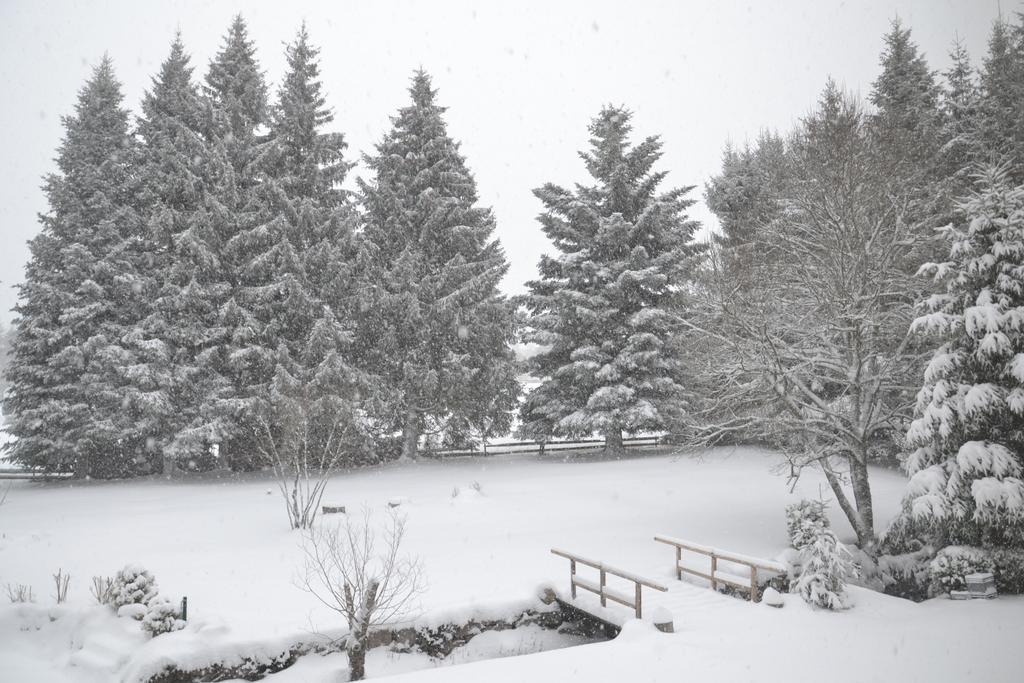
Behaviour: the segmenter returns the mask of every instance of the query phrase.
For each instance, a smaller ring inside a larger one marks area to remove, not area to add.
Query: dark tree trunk
[[[874,545],[875,541],[870,491],[868,483],[866,466],[861,466],[850,457],[851,479],[854,491],[854,502],[850,501],[842,487],[839,477],[832,471],[827,462],[823,464],[823,471],[839,505],[857,535],[858,546],[865,550],[870,550]],[[866,504],[866,509],[859,508],[862,503]],[[859,496],[864,496],[863,501]]]
[[[605,433],[605,455],[616,457],[621,457],[624,453],[623,437],[621,429],[612,429]]]
[[[417,454],[419,435],[419,413],[414,409],[410,409],[407,414],[405,424],[403,428],[403,441],[401,457],[403,460],[415,458]]]
[[[364,644],[361,642],[348,648],[349,674],[348,681],[358,681],[365,679],[365,664],[366,650]]]

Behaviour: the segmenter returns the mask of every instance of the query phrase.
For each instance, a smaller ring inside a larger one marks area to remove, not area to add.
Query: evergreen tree
[[[885,45],[881,57],[882,72],[875,81],[869,99],[877,110],[871,118],[871,130],[876,139],[878,172],[898,181],[899,191],[909,202],[906,218],[919,234],[921,256],[911,267],[915,270],[917,263],[938,257],[942,248],[934,237],[932,226],[947,221],[952,209],[952,193],[946,185],[948,172],[940,152],[945,143],[943,122],[939,105],[941,92],[924,58],[911,38],[911,29],[904,29],[897,18],[884,38]]]
[[[217,402],[217,411],[224,417],[224,431],[219,449],[222,457],[236,469],[255,466],[258,451],[253,430],[243,418],[254,397],[265,396],[267,378],[272,374],[276,345],[273,340],[261,340],[262,325],[241,301],[242,289],[253,282],[246,278],[245,270],[266,246],[263,229],[267,216],[261,188],[261,155],[269,149],[259,131],[268,121],[267,88],[243,19],[239,14],[232,22],[221,48],[210,64],[204,87],[205,94],[211,99],[218,114],[214,135],[230,161],[231,172],[221,180],[219,199],[227,211],[219,238],[223,244],[222,267],[230,285],[230,295],[219,311],[221,325],[225,331],[221,356],[224,360],[225,374],[231,379],[231,389]]]
[[[409,89],[413,101],[392,119],[393,127],[366,162],[373,174],[372,181],[360,183],[366,215],[364,252],[361,259],[367,288],[360,302],[359,352],[367,369],[381,378],[384,408],[380,416],[386,429],[403,431],[403,457],[415,456],[423,432],[442,432],[449,445],[461,445],[475,436],[507,433],[519,391],[510,344],[515,336],[515,317],[511,305],[496,289],[508,266],[500,243],[492,237],[495,225],[491,210],[477,206],[476,184],[455,141],[448,135],[443,117],[444,108],[437,105],[429,76],[418,70]]]
[[[540,219],[543,230],[561,254],[540,259],[540,279],[532,282],[526,302],[532,316],[528,338],[545,348],[530,360],[531,371],[544,381],[526,397],[519,414],[528,431],[549,427],[553,435],[580,436],[597,432],[604,436],[609,453],[621,451],[623,432],[664,429],[685,408],[684,359],[672,336],[679,331],[685,292],[702,247],[691,242],[698,224],[685,216],[685,209],[693,203],[683,197],[692,187],[657,193],[666,173],[651,171],[661,155],[661,141],[653,136],[632,147],[629,140],[631,112],[608,106],[591,122],[591,150],[580,154],[596,184],[577,188],[575,192],[548,183],[534,192],[546,208]]]
[[[889,33],[884,37],[885,47],[881,56],[882,72],[875,81],[869,98],[878,110],[872,118],[876,133],[893,156],[893,163],[906,175],[918,175],[922,172],[927,173],[929,165],[934,163],[937,150],[941,144],[939,104],[940,90],[924,58],[911,38],[911,30],[903,28],[897,18],[892,23]]]
[[[1001,19],[995,23],[989,42],[989,51],[982,68],[980,78],[981,99],[979,103],[978,124],[978,134],[983,150],[981,159],[994,163],[1010,163],[1009,172],[1012,183],[1024,182],[1024,20],[1018,27],[1013,27]]]
[[[226,335],[218,314],[230,291],[230,282],[222,260],[223,236],[230,211],[221,201],[223,180],[231,173],[226,151],[218,144],[215,132],[218,126],[212,104],[193,81],[189,58],[178,35],[144,99],[137,131],[143,143],[141,174],[149,231],[147,239],[140,247],[152,275],[147,291],[153,306],[132,337],[140,362],[133,368],[134,390],[131,397],[134,415],[150,435],[151,447],[164,458],[166,466],[210,467],[210,446],[220,440],[225,427],[215,405],[229,390],[220,352]]]
[[[74,116],[64,117],[65,136],[57,157],[58,172],[47,177],[44,186],[50,209],[41,218],[42,232],[30,242],[31,256],[17,307],[16,336],[7,376],[11,386],[4,403],[9,432],[16,437],[7,447],[14,462],[51,471],[73,471],[76,476],[115,477],[132,473],[141,450],[139,434],[122,407],[123,369],[131,364],[131,354],[121,343],[136,313],[138,280],[129,247],[141,230],[132,199],[135,149],[128,131],[128,116],[111,62],[105,57],[79,94]]]
[[[705,194],[708,206],[719,219],[721,234],[714,236],[720,254],[723,276],[735,282],[739,286],[757,286],[750,278],[752,263],[764,256],[753,252],[758,232],[778,217],[782,206],[779,199],[783,186],[790,172],[787,166],[787,151],[785,141],[777,134],[764,132],[759,137],[754,147],[747,147],[738,152],[728,146],[723,156],[722,172],[707,184]]]
[[[344,158],[345,142],[342,135],[321,130],[334,120],[322,93],[317,56],[304,24],[295,41],[286,48],[288,70],[270,115],[270,129],[260,161],[265,218],[256,235],[245,238],[261,251],[243,267],[238,302],[256,326],[250,345],[235,356],[236,370],[249,379],[243,418],[254,420],[262,451],[299,451],[292,447],[298,439],[312,452],[323,454],[344,432],[351,449],[340,455],[356,458],[358,442],[359,377],[350,363],[351,324],[347,309],[352,293],[356,218],[347,192],[340,187],[351,165]]]
[[[921,269],[946,285],[945,292],[926,299],[922,306],[927,312],[914,322],[914,331],[941,334],[946,340],[936,351],[924,375],[924,385],[918,394],[916,417],[908,433],[908,444],[914,450],[905,463],[910,477],[905,502],[911,526],[920,526],[942,544],[1024,544],[1024,334],[1021,330],[1024,307],[1024,277],[1020,263],[1024,254],[1024,186],[1013,186],[1006,167],[986,170],[979,179],[977,191],[960,207],[961,217],[944,231],[951,244],[948,262],[927,264]]]
[[[974,71],[970,63],[969,55],[958,40],[950,53],[951,65],[944,75],[946,84],[942,94],[942,108],[945,128],[942,138],[947,141],[943,151],[946,171],[953,179],[952,185],[955,194],[962,194],[969,189],[969,168],[979,147],[977,136],[977,115],[979,94]]]

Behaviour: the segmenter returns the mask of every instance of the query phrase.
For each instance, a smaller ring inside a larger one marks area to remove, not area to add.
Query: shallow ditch
[[[518,656],[609,640],[618,634],[618,629],[569,606],[553,601],[553,594],[551,602],[501,619],[472,619],[465,622],[378,630],[372,633],[367,658],[367,678],[499,658]],[[192,669],[169,665],[159,673],[149,678],[145,683],[211,683],[238,679],[256,681],[293,667],[305,670],[327,666],[336,671],[347,663],[341,642],[321,642],[296,642],[273,656],[232,657],[230,662],[215,663]]]

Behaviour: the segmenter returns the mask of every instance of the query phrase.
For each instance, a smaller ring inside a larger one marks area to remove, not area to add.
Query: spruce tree
[[[686,217],[688,188],[657,192],[666,174],[651,169],[661,156],[661,141],[653,136],[632,147],[629,140],[631,112],[608,106],[591,122],[591,150],[580,154],[596,184],[571,191],[548,183],[534,192],[546,208],[540,219],[544,231],[560,254],[540,259],[540,279],[527,284],[531,292],[525,300],[531,316],[527,338],[545,348],[530,360],[531,371],[543,381],[525,400],[519,413],[527,433],[549,428],[555,436],[604,435],[607,450],[615,454],[622,449],[622,432],[661,431],[685,409],[684,363],[682,350],[672,343],[685,311],[685,291],[703,247],[692,242],[698,224]]]
[[[262,326],[242,300],[242,290],[253,282],[246,278],[246,269],[266,246],[262,232],[266,217],[266,208],[261,191],[261,155],[268,147],[260,130],[268,122],[267,87],[243,18],[239,14],[233,21],[218,52],[210,63],[203,88],[217,112],[214,136],[230,161],[230,171],[219,184],[219,199],[227,211],[219,238],[223,245],[221,263],[231,291],[219,311],[220,325],[224,330],[223,347],[219,350],[232,388],[217,401],[217,412],[222,416],[224,429],[219,447],[220,455],[234,468],[250,468],[256,465],[257,448],[253,431],[244,418],[255,397],[265,396],[267,379],[272,373],[276,343],[261,338]]]
[[[882,72],[875,81],[869,98],[878,110],[872,118],[876,133],[894,156],[893,162],[906,173],[926,171],[928,163],[934,163],[937,149],[941,146],[939,104],[940,90],[924,58],[911,38],[911,29],[904,29],[898,19],[893,21],[889,33],[884,37],[885,47],[881,56]]]
[[[73,471],[76,477],[119,477],[136,471],[142,448],[140,436],[122,404],[125,369],[133,363],[131,353],[121,343],[136,315],[138,278],[129,247],[139,234],[141,225],[133,204],[135,149],[128,130],[128,113],[122,106],[122,95],[110,59],[105,57],[81,90],[74,115],[63,118],[65,136],[57,157],[58,172],[46,177],[44,188],[50,210],[41,216],[42,232],[30,242],[31,255],[16,311],[16,335],[7,376],[11,386],[3,407],[13,439],[7,447],[14,462],[51,471]]]
[[[877,110],[871,118],[871,129],[881,153],[875,156],[879,173],[897,181],[902,200],[908,201],[907,219],[918,228],[921,255],[917,263],[939,257],[942,248],[934,238],[932,226],[948,220],[952,209],[952,193],[946,182],[948,174],[941,153],[945,143],[945,130],[940,109],[940,91],[933,73],[911,37],[911,29],[905,29],[897,18],[884,38],[885,45],[881,57],[882,72],[874,82],[869,98]]]
[[[364,248],[361,260],[366,288],[360,299],[359,353],[367,370],[380,377],[384,428],[403,431],[403,457],[415,456],[421,434],[441,432],[448,445],[462,445],[478,437],[507,433],[519,391],[510,344],[515,338],[515,312],[496,287],[508,268],[501,245],[493,236],[495,224],[491,210],[479,206],[475,182],[455,141],[449,135],[428,74],[418,70],[412,80],[410,105],[402,108],[392,120],[392,129],[365,160],[374,177],[360,184],[365,209]]]
[[[979,95],[975,74],[968,54],[961,43],[957,40],[950,54],[951,65],[945,73],[945,87],[942,92],[942,110],[945,129],[942,138],[947,141],[943,150],[945,172],[953,178],[952,189],[958,196],[970,190],[970,167],[979,149],[977,126]]]
[[[980,73],[980,87],[981,93],[978,116],[978,134],[982,149],[982,160],[993,163],[1010,163],[1009,172],[1011,180],[1016,183],[1024,182],[1024,20],[1016,28],[1000,19],[994,25],[989,42],[989,50]]]
[[[913,451],[905,463],[910,479],[905,503],[911,527],[921,528],[938,543],[1024,545],[1024,346],[1024,276],[1021,265],[1024,248],[1024,186],[1014,186],[1005,167],[986,170],[979,179],[976,191],[961,206],[958,221],[944,230],[951,244],[948,261],[926,265],[921,270],[945,285],[945,291],[922,302],[925,313],[914,322],[914,331],[937,334],[943,341],[929,363],[917,401],[916,417],[906,438]]]
[[[341,134],[322,130],[334,120],[326,105],[319,76],[318,50],[311,45],[304,24],[295,41],[286,48],[288,70],[271,113],[268,137],[260,160],[264,222],[249,244],[261,250],[241,272],[238,302],[257,326],[249,348],[236,355],[249,381],[244,418],[254,420],[262,451],[300,441],[321,455],[344,433],[349,447],[343,455],[353,458],[361,457],[357,413],[360,407],[361,382],[350,361],[351,324],[347,309],[353,281],[356,218],[347,192],[341,186],[351,165],[344,157],[346,144]]]
[[[758,232],[763,230],[782,212],[781,193],[789,173],[786,143],[780,135],[763,131],[753,147],[745,147],[741,152],[728,147],[724,153],[721,173],[710,180],[706,187],[705,194],[708,206],[718,218],[721,232],[714,237],[721,259],[722,275],[738,286],[748,288],[758,286],[751,278],[753,262],[763,258],[763,254],[754,253]]]
[[[221,352],[225,336],[219,313],[230,291],[230,281],[222,259],[224,226],[230,219],[230,209],[221,202],[223,181],[231,174],[226,152],[218,143],[216,114],[209,99],[203,97],[193,79],[190,60],[178,35],[143,101],[138,130],[142,143],[141,180],[148,221],[148,239],[139,246],[149,264],[151,309],[132,338],[140,360],[134,371],[135,386],[132,401],[135,417],[149,431],[151,446],[168,467],[204,468],[211,466],[211,446],[219,441],[226,427],[215,406],[229,390]]]

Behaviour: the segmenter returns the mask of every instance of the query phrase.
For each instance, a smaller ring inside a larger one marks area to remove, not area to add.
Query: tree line
[[[176,468],[205,469],[224,462],[237,469],[263,466],[271,453],[332,453],[336,462],[356,463],[415,453],[421,435],[434,432],[456,442],[507,428],[519,393],[511,344],[515,333],[515,308],[496,288],[507,267],[490,210],[479,206],[474,179],[447,128],[428,75],[420,70],[412,78],[409,103],[392,118],[392,129],[364,160],[372,173],[355,194],[342,188],[352,163],[343,135],[330,130],[333,117],[325,103],[317,56],[304,25],[286,49],[287,71],[272,101],[243,19],[236,17],[201,83],[179,36],[175,39],[133,122],[125,108],[110,58],[104,58],[80,92],[74,114],[65,118],[56,172],[44,180],[48,204],[21,287],[4,410],[11,435],[10,458],[27,466],[94,477],[121,477]]]
[[[196,83],[183,44],[176,39],[133,124],[107,59],[84,87],[45,189],[49,202],[22,287],[5,403],[14,460],[35,467],[105,478],[178,468],[204,469],[221,460],[243,470],[300,455],[329,465],[413,456],[426,437],[454,447],[510,432],[534,440],[600,434],[611,454],[621,450],[623,434],[656,430],[683,444],[764,443],[786,455],[793,480],[810,467],[821,471],[864,548],[877,544],[868,464],[901,463],[911,476],[903,512],[883,541],[893,548],[928,533],[956,542],[1023,543],[1024,339],[1021,335],[1024,153],[1024,22],[996,21],[980,69],[957,43],[947,72],[936,74],[898,20],[884,38],[880,72],[865,103],[829,80],[816,107],[786,134],[766,130],[752,144],[725,148],[722,170],[705,186],[705,197],[722,228],[709,242],[695,239],[699,225],[687,215],[692,187],[664,189],[660,137],[631,141],[631,111],[608,105],[590,122],[590,147],[579,156],[592,181],[567,188],[548,183],[533,191],[544,207],[538,221],[552,244],[525,296],[509,299],[497,291],[508,264],[457,143],[449,136],[428,75],[418,71],[390,130],[364,160],[369,173],[352,193],[342,188],[352,164],[323,97],[316,52],[304,27],[287,49],[288,69],[272,103],[242,18],[236,18],[202,83]],[[542,380],[521,402],[516,375],[522,369]],[[510,348],[515,341],[532,342],[539,351],[520,366]]]

